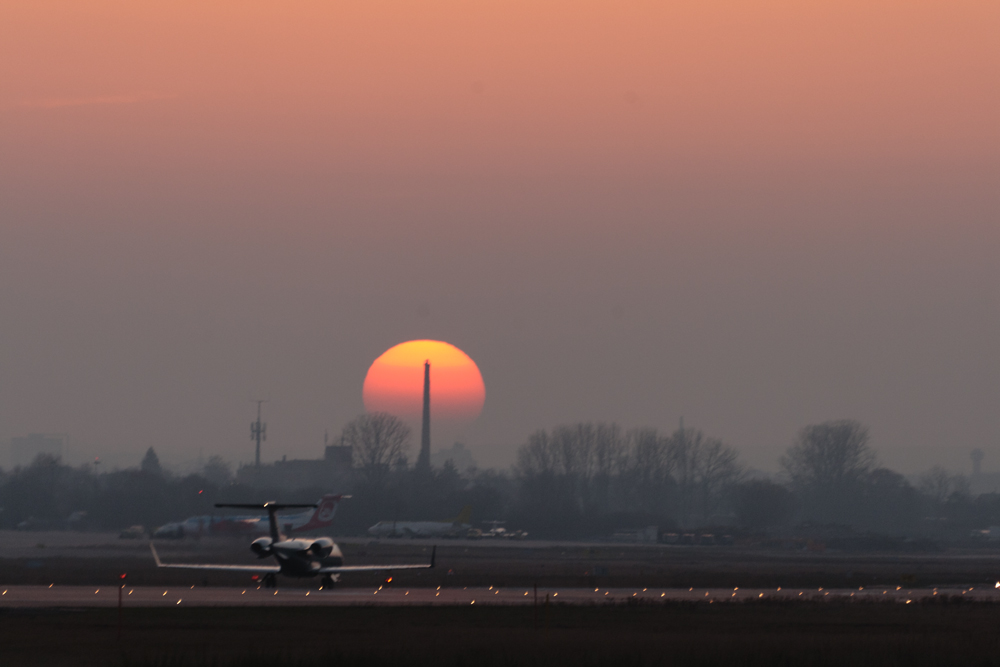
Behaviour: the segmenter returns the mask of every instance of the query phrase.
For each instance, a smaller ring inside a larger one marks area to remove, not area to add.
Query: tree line
[[[96,473],[88,466],[73,468],[44,455],[28,467],[0,473],[0,527],[63,527],[75,515],[78,527],[111,530],[138,523],[149,527],[193,515],[213,513],[213,503],[314,499],[329,491],[353,494],[338,510],[335,532],[356,535],[379,520],[443,519],[457,514],[464,505],[472,505],[476,521],[500,520],[539,537],[599,538],[622,528],[656,525],[665,530],[718,530],[788,534],[824,525],[882,534],[962,539],[972,530],[1000,523],[1000,495],[971,496],[967,479],[935,467],[914,482],[879,464],[867,427],[853,420],[838,420],[803,427],[781,458],[779,474],[767,478],[748,470],[733,447],[692,427],[665,433],[652,428],[624,428],[614,423],[581,423],[534,431],[518,449],[515,464],[506,470],[459,470],[450,462],[437,469],[421,470],[409,465],[411,429],[390,414],[362,414],[343,428],[343,442],[352,446],[356,461],[346,488],[272,489],[236,483],[229,464],[215,456],[198,473],[181,476],[167,474],[151,448],[138,468]]]

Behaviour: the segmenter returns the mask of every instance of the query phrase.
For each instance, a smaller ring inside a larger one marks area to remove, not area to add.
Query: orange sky
[[[268,397],[274,453],[311,457],[315,443],[363,409],[360,387],[370,361],[399,340],[450,340],[474,357],[490,381],[490,399],[469,444],[485,464],[503,464],[530,430],[583,418],[672,428],[680,417],[739,446],[753,464],[771,468],[800,425],[847,416],[866,421],[888,462],[907,471],[950,460],[975,445],[1000,462],[1000,360],[996,356],[1000,239],[1000,3],[876,1],[333,2],[30,1],[0,3],[0,378],[0,439],[32,432],[70,432],[80,453],[118,453],[124,465],[154,444],[167,462],[215,452],[238,461],[252,398]]]
[[[989,159],[1000,146],[1000,90],[1000,56],[994,42],[1000,9],[995,2],[427,2],[303,2],[290,5],[265,2],[8,2],[0,10],[0,104],[4,147],[32,163],[92,164],[106,169],[138,165],[175,169],[194,162],[198,170],[246,168],[248,163],[276,161],[285,169],[337,165],[344,169],[534,171],[577,169],[589,163],[653,165],[682,160],[704,164],[772,161],[815,162]]]

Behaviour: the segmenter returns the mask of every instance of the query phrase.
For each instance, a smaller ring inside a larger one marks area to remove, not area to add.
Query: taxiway
[[[868,587],[827,589],[721,588],[706,589],[556,588],[537,589],[520,587],[414,588],[397,587],[320,589],[316,588],[213,587],[195,586],[185,587],[125,586],[121,592],[122,606],[128,608],[193,606],[197,607],[322,606],[514,605],[556,604],[561,605],[587,605],[647,603],[662,601],[740,602],[760,600],[815,601],[848,599],[905,603],[916,602],[938,596],[957,596],[972,600],[1000,602],[1000,589],[995,587],[937,588]],[[117,607],[120,591],[115,585],[99,587],[56,585],[48,586],[17,585],[4,588],[0,594],[0,608],[86,608]]]

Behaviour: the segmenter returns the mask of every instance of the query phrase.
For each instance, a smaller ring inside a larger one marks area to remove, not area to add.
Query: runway
[[[138,608],[192,606],[199,607],[327,606],[516,605],[553,604],[582,605],[653,603],[660,601],[740,602],[770,600],[796,601],[848,600],[879,602],[916,603],[940,596],[958,596],[977,601],[1000,602],[1000,589],[995,587],[929,588],[862,587],[855,589],[740,589],[587,589],[575,588],[553,589],[531,588],[516,587],[512,588],[473,587],[465,588],[339,588],[331,590],[297,588],[179,587],[126,587],[121,590],[122,607]],[[116,586],[102,587],[53,585],[49,586],[7,586],[0,595],[0,608],[88,608],[117,607],[120,592]]]

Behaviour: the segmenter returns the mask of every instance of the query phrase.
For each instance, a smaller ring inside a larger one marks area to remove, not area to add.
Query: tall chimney
[[[430,470],[430,362],[426,359],[424,367],[423,408],[421,442],[421,448],[416,465],[417,469]]]

